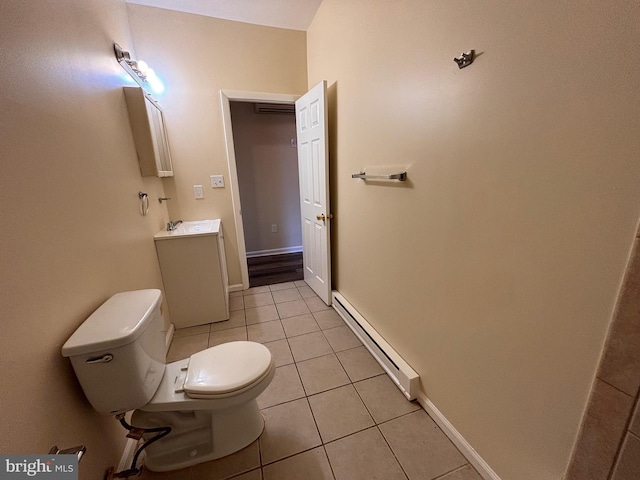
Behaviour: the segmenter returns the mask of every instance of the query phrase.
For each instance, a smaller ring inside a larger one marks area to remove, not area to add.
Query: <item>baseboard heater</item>
[[[333,307],[336,311],[369,351],[407,398],[412,401],[418,396],[419,388],[419,376],[366,320],[355,309],[339,292],[334,290],[332,293]]]

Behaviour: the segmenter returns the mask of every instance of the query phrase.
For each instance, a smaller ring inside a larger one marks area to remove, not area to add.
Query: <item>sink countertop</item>
[[[183,237],[207,235],[218,235],[221,231],[221,219],[208,219],[210,220],[186,221],[182,222],[175,230],[171,231],[163,230],[154,235],[154,240],[165,240]]]

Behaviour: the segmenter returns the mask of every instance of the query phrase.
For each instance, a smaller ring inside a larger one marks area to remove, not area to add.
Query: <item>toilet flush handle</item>
[[[86,363],[91,364],[104,363],[108,363],[112,361],[113,359],[113,355],[111,354],[105,354],[105,355],[98,357],[90,358],[86,360]]]

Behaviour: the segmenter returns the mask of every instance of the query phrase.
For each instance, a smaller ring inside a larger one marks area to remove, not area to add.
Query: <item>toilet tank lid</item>
[[[121,346],[131,343],[141,335],[152,316],[153,311],[159,306],[162,296],[159,289],[146,289],[119,293],[114,295],[105,302],[82,323],[62,347],[62,355],[66,357],[87,354]]]

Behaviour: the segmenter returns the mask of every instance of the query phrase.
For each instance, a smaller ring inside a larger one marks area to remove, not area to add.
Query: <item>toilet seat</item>
[[[263,345],[255,342],[244,341],[228,342],[191,355],[183,387],[184,392],[189,398],[204,399],[222,398],[237,395],[250,389],[266,377],[275,366],[269,349]]]

